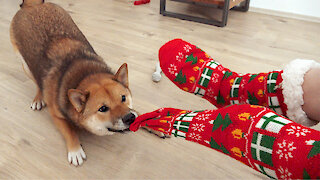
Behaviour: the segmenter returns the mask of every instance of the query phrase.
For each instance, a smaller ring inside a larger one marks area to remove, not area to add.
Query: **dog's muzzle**
[[[126,115],[122,118],[123,123],[126,125],[131,125],[134,121],[138,115],[136,114],[138,113],[136,113],[132,111]]]

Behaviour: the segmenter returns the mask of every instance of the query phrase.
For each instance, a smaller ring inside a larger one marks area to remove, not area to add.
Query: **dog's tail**
[[[44,3],[44,0],[23,0],[22,4],[20,4],[20,6],[21,8],[29,6],[29,7],[37,5]]]

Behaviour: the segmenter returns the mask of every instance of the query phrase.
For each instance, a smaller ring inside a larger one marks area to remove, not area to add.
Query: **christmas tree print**
[[[254,74],[250,77],[249,82],[256,78],[258,75],[256,74]]]
[[[224,153],[226,154],[230,154],[230,152],[224,147],[222,143],[221,142],[221,147],[211,136],[210,147],[215,149],[220,150]]]
[[[221,97],[220,90],[217,97],[217,103],[220,104],[225,104],[225,100],[224,99],[222,95]]]
[[[181,69],[180,71],[174,80],[175,81],[179,83],[179,84],[183,84],[186,83],[186,75],[183,74]]]
[[[224,74],[223,78],[221,79],[224,79],[229,77],[233,74],[232,73],[231,71],[226,71]]]
[[[247,93],[248,93],[248,98],[249,104],[256,105],[258,105],[259,101],[258,100],[254,95],[254,93],[250,94],[249,90]]]
[[[212,131],[214,131],[220,127],[222,124],[222,131],[228,127],[232,122],[229,116],[229,114],[226,114],[225,118],[223,119],[222,115],[219,113],[217,117],[214,121],[213,123],[213,127]]]
[[[308,155],[308,158],[310,158],[320,153],[320,141],[317,141],[313,142],[312,146],[313,144],[313,146]]]
[[[305,170],[307,169],[304,169],[303,174],[303,179],[311,179],[311,178],[307,171]]]
[[[186,62],[185,60],[186,64],[188,62],[193,62],[191,64],[193,65],[197,63],[197,57],[193,56],[193,54],[191,54],[186,58]]]

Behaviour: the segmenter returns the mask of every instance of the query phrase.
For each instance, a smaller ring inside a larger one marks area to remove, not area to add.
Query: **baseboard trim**
[[[301,20],[307,21],[320,23],[320,18],[316,17],[309,16],[305,15],[301,15],[297,14],[284,12],[272,10],[259,8],[254,7],[250,7],[249,10],[249,11],[254,12],[265,14],[277,16],[282,17],[291,18]]]

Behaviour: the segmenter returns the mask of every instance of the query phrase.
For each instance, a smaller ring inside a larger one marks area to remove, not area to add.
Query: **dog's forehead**
[[[129,90],[119,83],[115,81],[109,81],[106,83],[100,83],[93,86],[89,88],[90,94],[91,99],[97,99],[94,101],[102,103],[109,103],[105,101],[114,101],[114,100],[118,101],[119,97],[120,99],[122,95],[127,95],[129,91]]]

